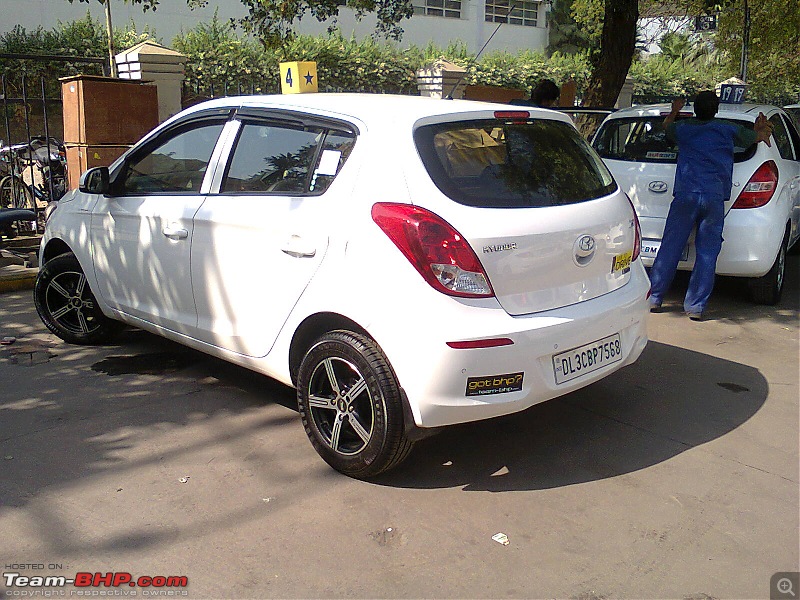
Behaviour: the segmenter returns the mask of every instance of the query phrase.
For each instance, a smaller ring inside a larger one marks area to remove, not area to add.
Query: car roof
[[[244,106],[253,107],[296,109],[332,116],[336,115],[357,119],[368,125],[385,122],[389,116],[396,123],[400,121],[414,123],[422,118],[453,115],[464,115],[484,113],[500,110],[528,111],[533,116],[571,122],[568,116],[545,109],[466,100],[444,100],[430,97],[361,93],[312,93],[304,94],[240,96],[215,99],[194,106],[180,114],[184,116],[192,112],[207,109]]]
[[[742,118],[745,120],[754,120],[760,112],[766,113],[781,109],[772,105],[747,103],[739,104],[723,104],[719,105],[717,117],[728,118]],[[671,104],[661,103],[663,104],[639,105],[619,110],[608,116],[608,119],[653,116],[662,116],[671,111]],[[690,104],[684,107],[681,112],[686,112],[693,111],[693,105]]]

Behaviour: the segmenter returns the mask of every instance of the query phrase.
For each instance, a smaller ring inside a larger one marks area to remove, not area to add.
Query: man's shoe
[[[690,320],[695,321],[702,321],[703,319],[703,313],[701,312],[688,312],[686,313]]]
[[[662,307],[661,303],[651,303],[649,307],[651,313],[657,313],[662,312]]]

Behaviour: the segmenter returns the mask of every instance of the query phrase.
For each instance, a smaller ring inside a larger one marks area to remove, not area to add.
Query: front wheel
[[[785,265],[788,241],[788,231],[782,242],[775,260],[769,272],[761,277],[748,280],[751,298],[755,303],[765,305],[774,305],[779,302],[782,294],[785,274]]]
[[[108,341],[122,328],[121,324],[103,315],[90,288],[77,258],[70,252],[51,259],[41,267],[35,283],[34,292],[34,300],[37,311],[45,326],[53,333],[68,343],[86,345],[103,343]]]
[[[372,339],[350,331],[341,330],[328,333],[318,339],[302,360],[297,377],[297,394],[299,411],[304,428],[314,448],[329,465],[346,475],[361,479],[375,476],[396,466],[407,457],[413,444],[405,434],[402,402],[399,385],[387,359]]]

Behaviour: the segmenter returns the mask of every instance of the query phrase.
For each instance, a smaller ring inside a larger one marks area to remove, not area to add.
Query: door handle
[[[281,249],[285,253],[290,256],[298,258],[307,257],[314,257],[316,253],[316,248],[305,243],[301,237],[293,234],[287,241]]]
[[[188,231],[182,228],[167,226],[162,231],[163,235],[170,239],[177,240],[184,239],[188,238]]]

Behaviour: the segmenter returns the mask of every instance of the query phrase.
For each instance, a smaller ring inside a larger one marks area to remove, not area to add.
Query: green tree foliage
[[[19,26],[0,36],[0,53],[13,54],[45,54],[75,57],[75,62],[46,62],[34,60],[22,60],[0,59],[0,72],[4,77],[9,95],[20,94],[23,74],[37,87],[40,76],[46,77],[49,88],[48,94],[57,96],[60,92],[57,78],[81,74],[102,75],[102,65],[81,62],[80,58],[95,57],[105,58],[107,50],[107,36],[104,23],[93,19],[87,11],[85,18],[60,24],[55,28],[47,30],[41,27],[31,31]],[[114,30],[115,47],[126,48],[148,39],[155,39],[155,32],[148,29],[139,33],[132,22],[127,27]]]
[[[579,25],[572,13],[573,9],[572,0],[554,0],[549,15],[549,37],[547,49],[548,56],[558,52],[565,54],[575,54],[589,50],[592,44],[589,36],[584,28]]]
[[[777,104],[794,103],[800,101],[800,3],[796,0],[749,0],[751,22],[747,80],[748,85],[747,98],[768,100]],[[742,49],[742,32],[744,28],[744,0],[736,0],[721,9],[715,43],[727,58],[728,76],[738,74]]]

